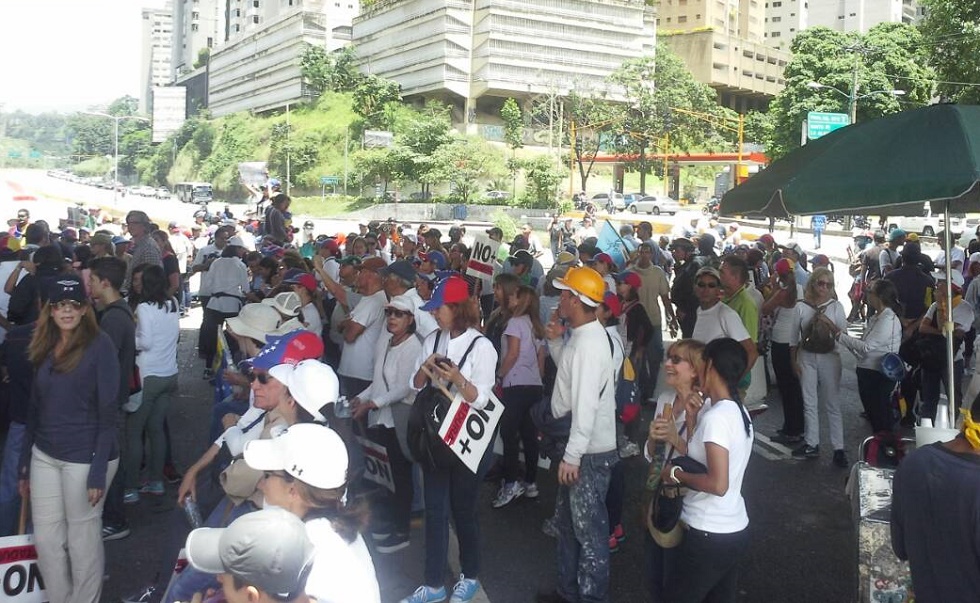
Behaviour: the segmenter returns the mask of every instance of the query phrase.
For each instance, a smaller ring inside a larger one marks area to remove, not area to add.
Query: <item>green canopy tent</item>
[[[758,213],[773,217],[814,214],[862,214],[874,211],[887,215],[920,215],[924,202],[930,202],[935,210],[942,209],[948,216],[949,212],[980,212],[980,106],[952,105],[933,105],[841,128],[805,145],[773,163],[724,195],[719,206],[722,216]],[[950,388],[950,426],[955,424],[955,393],[953,389],[953,340],[948,336],[947,360]],[[951,296],[950,267],[947,261],[947,295]],[[951,249],[950,233],[946,230],[945,249]],[[952,322],[946,322],[946,334],[952,333]]]

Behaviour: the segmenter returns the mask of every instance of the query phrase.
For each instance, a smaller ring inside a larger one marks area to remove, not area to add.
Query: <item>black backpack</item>
[[[418,393],[409,414],[407,428],[407,445],[413,459],[424,468],[430,470],[450,468],[461,461],[439,435],[439,431],[452,403],[439,386],[429,383]],[[472,340],[458,363],[459,368],[464,365],[477,340],[484,336],[480,335]],[[438,350],[442,331],[437,331],[433,350]]]

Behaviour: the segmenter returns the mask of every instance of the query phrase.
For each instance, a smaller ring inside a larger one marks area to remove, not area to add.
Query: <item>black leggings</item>
[[[543,391],[542,386],[524,385],[503,388],[502,401],[504,409],[500,422],[499,431],[503,446],[503,456],[504,478],[507,483],[520,480],[519,454],[522,444],[525,458],[524,482],[534,483],[536,478],[538,455],[539,451],[536,428],[531,418],[530,408],[542,399]]]

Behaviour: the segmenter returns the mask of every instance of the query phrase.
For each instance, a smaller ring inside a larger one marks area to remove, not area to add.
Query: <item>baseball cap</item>
[[[817,254],[810,260],[811,266],[826,266],[830,264],[830,259],[827,255],[823,254]]]
[[[315,548],[307,534],[305,524],[298,516],[282,508],[269,508],[242,515],[226,528],[201,528],[193,530],[186,539],[187,561],[197,570],[210,574],[227,573],[266,592],[277,600],[291,600],[302,594],[315,558]]]
[[[168,229],[172,232],[178,231],[179,230],[179,226],[177,222],[176,221],[172,221],[168,223]]]
[[[335,239],[328,238],[321,243],[320,246],[321,249],[328,249],[332,253],[338,253],[340,250],[339,245]]]
[[[417,308],[414,298],[404,294],[393,297],[386,306],[400,310],[414,313]]]
[[[388,266],[383,259],[375,256],[376,257],[369,257],[362,260],[360,266],[362,270],[368,270],[378,272]]]
[[[61,237],[67,240],[73,240],[71,241],[77,240],[78,236],[76,229],[70,227],[64,229],[61,234]]]
[[[512,264],[517,265],[523,265],[529,267],[533,265],[533,257],[526,249],[519,249],[512,255],[508,257],[508,261]]]
[[[577,257],[569,251],[560,251],[556,258],[555,264],[561,266],[569,266],[575,264],[577,261]]]
[[[907,232],[900,228],[896,228],[889,232],[888,238],[889,242],[893,242],[903,237],[907,237]]]
[[[770,244],[774,244],[775,241],[773,236],[770,234],[762,234],[758,240],[764,244],[768,245]]]
[[[48,302],[54,304],[66,300],[72,300],[83,303],[87,301],[85,289],[79,276],[73,273],[69,273],[49,281],[46,289]]]
[[[708,275],[713,276],[720,284],[721,280],[720,274],[718,270],[710,266],[706,266],[699,269],[696,274],[695,279],[703,275]]]
[[[636,272],[630,271],[625,271],[617,276],[616,279],[619,283],[626,283],[634,289],[640,289],[642,285],[642,279]]]
[[[112,237],[108,235],[104,234],[95,234],[90,238],[89,243],[90,246],[95,245],[100,245],[106,247],[112,246],[114,243]]]
[[[611,268],[616,268],[616,264],[610,255],[604,252],[598,254],[593,258],[593,262],[598,263],[604,263]]]
[[[793,272],[794,268],[794,262],[786,258],[782,258],[775,263],[774,268],[776,274],[780,276],[784,276]]]
[[[258,439],[247,442],[244,448],[244,459],[251,468],[262,471],[283,471],[297,479],[315,488],[328,489],[340,488],[346,483],[349,459],[346,447],[343,441],[335,431],[324,425],[305,423],[290,426],[279,435],[270,439]]]
[[[408,260],[398,260],[389,265],[381,270],[380,271],[381,276],[386,276],[392,274],[408,282],[414,282],[416,271],[413,265]]]
[[[611,292],[607,292],[604,297],[603,303],[609,310],[613,317],[618,318],[622,312],[622,306],[618,296]]]
[[[228,240],[227,245],[239,247],[245,247],[244,241],[241,237],[237,236],[233,236]]]
[[[795,252],[800,256],[804,256],[804,251],[800,245],[794,241],[790,240],[785,243],[778,246],[783,249],[787,249]]]
[[[239,336],[248,337],[257,341],[264,342],[267,335],[273,333],[278,327],[280,320],[280,314],[270,305],[253,303],[244,305],[238,315],[226,319],[226,324],[231,331]]]
[[[668,247],[669,250],[678,249],[684,249],[691,250],[695,249],[695,245],[689,238],[683,237],[679,237],[672,240]]]
[[[324,348],[321,338],[315,334],[305,329],[298,329],[281,336],[266,336],[267,343],[253,360],[253,367],[260,369],[268,370],[277,365],[286,364],[294,365],[304,360],[318,358],[323,355]]]
[[[313,416],[315,421],[322,422],[326,420],[321,411],[323,405],[336,402],[339,396],[339,379],[331,367],[315,359],[306,359],[294,364],[279,364],[268,369],[270,375],[282,383],[288,388],[293,399]]]
[[[262,299],[262,304],[273,308],[283,315],[288,316],[296,316],[299,312],[302,305],[298,295],[295,292],[289,291],[287,292],[281,292],[275,296]]]
[[[113,245],[128,244],[130,240],[125,237],[118,235],[112,237],[111,241]]]
[[[972,264],[980,262],[980,252],[974,252],[969,256],[968,261],[969,264]]]
[[[443,280],[438,284],[432,295],[431,299],[422,306],[421,310],[429,312],[437,309],[448,303],[456,303],[464,301],[469,298],[469,288],[467,282],[460,276],[455,274]]]
[[[427,252],[420,252],[418,255],[421,260],[431,262],[437,270],[444,270],[447,266],[448,263],[446,257],[442,252],[435,250]]]
[[[497,227],[493,227],[486,230],[486,233],[491,236],[495,236],[494,235],[502,237],[503,236],[503,232],[501,228]]]
[[[316,290],[317,286],[315,278],[312,274],[296,269],[291,269],[286,272],[282,281],[283,284],[298,285],[302,286],[311,292]]]

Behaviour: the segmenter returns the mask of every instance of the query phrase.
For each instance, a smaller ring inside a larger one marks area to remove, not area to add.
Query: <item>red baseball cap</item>
[[[618,318],[622,313],[622,306],[618,296],[611,292],[607,292],[604,297],[603,303],[609,310],[613,317]]]
[[[642,283],[641,277],[635,272],[631,271],[627,271],[620,274],[617,278],[618,282],[628,284],[634,289],[638,289],[641,287]]]
[[[440,282],[433,293],[431,299],[420,308],[424,311],[432,311],[437,309],[448,303],[456,303],[464,301],[469,298],[469,287],[467,281],[460,276],[456,275],[452,275]]]
[[[313,359],[318,359],[323,355],[324,349],[323,342],[319,336],[305,329],[298,329],[279,337],[267,336],[267,343],[252,361],[253,367],[266,370],[278,365],[285,364],[294,365],[304,360]]]
[[[593,261],[596,263],[606,263],[609,267],[614,268],[616,267],[615,263],[613,259],[609,254],[602,252],[593,257]]]

